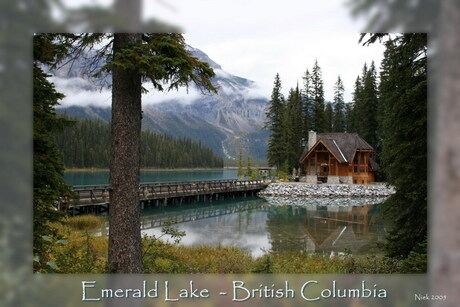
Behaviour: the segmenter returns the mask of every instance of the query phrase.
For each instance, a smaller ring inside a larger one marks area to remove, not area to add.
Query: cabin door
[[[325,163],[321,165],[320,168],[319,176],[328,176],[329,174],[329,166]]]

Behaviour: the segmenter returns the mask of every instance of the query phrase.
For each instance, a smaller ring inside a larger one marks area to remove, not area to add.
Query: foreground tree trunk
[[[430,144],[434,150],[433,163],[431,170],[434,176],[430,182],[433,186],[431,198],[431,222],[434,226],[430,235],[430,271],[431,293],[441,293],[447,296],[447,301],[434,301],[432,306],[458,306],[459,295],[458,284],[460,273],[460,208],[459,204],[460,194],[460,144],[459,140],[460,122],[460,106],[459,102],[460,92],[460,59],[458,51],[460,47],[460,38],[458,34],[458,27],[460,23],[460,6],[457,0],[442,1],[439,52],[438,57],[436,83],[437,83],[435,120],[434,143]]]
[[[108,255],[109,271],[116,273],[143,273],[142,264],[139,197],[138,192],[140,176],[140,145],[141,123],[141,74],[136,70],[117,67],[112,70],[112,120],[111,124],[112,138],[110,180],[111,194],[110,192],[109,231],[109,250]],[[122,48],[129,47],[141,41],[141,34],[114,34],[113,53],[115,58]]]

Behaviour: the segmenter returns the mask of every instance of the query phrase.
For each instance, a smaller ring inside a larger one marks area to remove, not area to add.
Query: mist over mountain
[[[147,82],[144,86],[149,92],[143,95],[143,129],[179,137],[189,137],[196,140],[200,140],[203,144],[213,149],[215,153],[231,160],[236,160],[239,149],[243,150],[245,156],[249,154],[253,160],[262,163],[266,160],[266,150],[269,131],[262,130],[265,120],[265,111],[267,107],[269,93],[261,94],[255,82],[226,72],[221,66],[212,60],[201,50],[188,46],[189,53],[201,60],[208,63],[213,68],[216,75],[211,81],[218,90],[218,94],[209,94],[203,95],[194,85],[190,85],[189,90],[181,89],[176,92],[163,93],[155,91]],[[88,80],[84,77],[83,64],[77,61],[70,67],[65,67],[52,74],[51,81],[55,83],[58,91],[63,92],[66,96],[58,109],[58,113],[65,113],[70,116],[78,118],[98,118],[108,122],[111,117],[111,100],[110,89],[101,81]]]

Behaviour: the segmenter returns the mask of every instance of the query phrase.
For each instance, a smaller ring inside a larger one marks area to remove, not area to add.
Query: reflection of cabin
[[[370,229],[373,223],[369,211],[375,206],[371,205],[357,206],[324,207],[320,210],[307,211],[306,216],[306,221],[302,226],[306,235],[309,252],[342,252],[346,249],[350,249],[353,253],[358,252],[364,246],[375,240],[375,236]]]
[[[330,183],[365,184],[375,181],[375,172],[378,171],[378,166],[373,157],[374,149],[365,140],[355,133],[318,133],[310,131],[307,145],[299,161],[305,164],[306,183],[316,183],[319,181]]]

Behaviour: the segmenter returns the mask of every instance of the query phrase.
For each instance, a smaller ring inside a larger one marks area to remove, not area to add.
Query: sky
[[[351,10],[343,0],[314,1],[302,0],[286,0],[282,1],[264,0],[144,0],[143,19],[157,19],[180,27],[184,32],[185,41],[194,47],[202,50],[228,73],[255,81],[258,87],[257,93],[268,98],[270,97],[276,72],[280,74],[284,94],[297,85],[304,86],[302,77],[307,69],[311,70],[316,59],[322,70],[326,101],[332,101],[334,85],[339,75],[343,81],[345,89],[345,102],[351,101],[355,79],[361,73],[364,63],[374,61],[378,70],[383,54],[383,47],[379,42],[366,47],[358,43],[360,35],[364,28],[364,21],[351,18]],[[68,5],[79,6],[83,4],[99,4],[107,6],[114,2],[109,0],[74,0]]]
[[[144,8],[144,18],[156,18],[179,26],[184,30],[186,42],[196,48],[200,49],[229,73],[255,81],[267,98],[271,95],[275,74],[280,73],[284,94],[298,83],[303,86],[302,77],[307,69],[311,70],[316,59],[322,69],[326,101],[332,101],[334,84],[340,74],[345,86],[345,100],[350,102],[356,77],[361,73],[364,63],[374,61],[378,70],[383,54],[384,47],[378,43],[368,46],[363,46],[357,42],[365,26],[362,22],[351,17],[350,8],[345,5],[344,1],[333,0],[323,1],[305,1],[294,0],[274,1],[248,0],[221,0],[217,1],[203,0],[177,0],[173,1],[155,0],[146,2]]]

